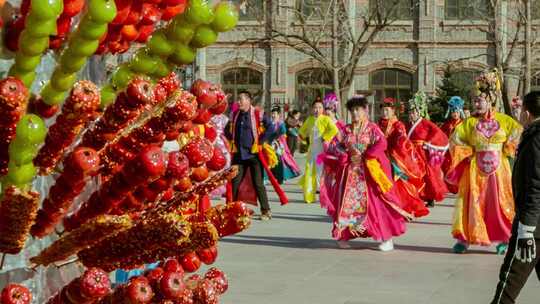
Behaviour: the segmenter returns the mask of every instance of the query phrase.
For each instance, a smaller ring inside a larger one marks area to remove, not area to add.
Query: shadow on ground
[[[222,242],[260,246],[269,246],[302,249],[338,249],[335,241],[329,239],[307,238],[288,237],[276,236],[265,236],[243,235],[237,235],[239,236],[228,237],[223,239]],[[452,248],[408,245],[395,244],[395,249],[398,250],[418,252],[434,253],[456,255],[452,252]],[[347,250],[377,250],[378,243],[365,241],[351,241],[350,244],[353,248]],[[489,251],[472,249],[467,251],[468,254],[486,254],[493,255],[493,253]]]

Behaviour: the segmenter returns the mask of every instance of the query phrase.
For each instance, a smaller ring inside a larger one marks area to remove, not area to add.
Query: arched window
[[[297,75],[296,80],[297,95],[295,107],[303,113],[307,113],[309,110],[312,102],[318,97],[323,98],[326,93],[333,91],[333,80],[331,72],[322,68],[313,68],[300,71]]]
[[[261,72],[248,68],[234,68],[224,71],[222,74],[222,85],[223,89],[227,94],[231,94],[232,101],[238,100],[237,99],[239,92],[246,91],[250,92],[252,94],[254,101],[260,101],[262,95],[263,89],[263,75]]]
[[[229,0],[238,7],[239,15],[239,21],[252,21],[263,20],[264,14],[264,0]]]
[[[370,75],[370,90],[374,93],[375,111],[377,117],[379,114],[379,104],[387,97],[391,97],[405,103],[413,96],[413,75],[405,71],[394,69],[382,69],[372,72]]]

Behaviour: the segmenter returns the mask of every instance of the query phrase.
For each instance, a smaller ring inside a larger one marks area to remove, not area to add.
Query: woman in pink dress
[[[393,251],[393,238],[405,233],[407,220],[412,218],[411,214],[407,213],[398,206],[398,200],[392,180],[390,163],[385,153],[387,143],[384,135],[377,125],[368,119],[368,101],[363,95],[350,99],[347,103],[347,109],[351,112],[352,124],[347,125],[341,145],[342,151],[339,159],[345,162],[345,167],[340,185],[341,198],[334,217],[333,237],[338,240],[338,245],[342,248],[348,248],[348,240],[359,237],[370,237],[381,243],[378,248],[382,251]]]
[[[339,204],[341,194],[339,188],[340,184],[339,182],[343,176],[345,167],[345,163],[339,159],[339,145],[346,127],[346,124],[342,121],[338,119],[337,113],[340,109],[340,105],[339,101],[334,93],[329,93],[324,97],[323,102],[325,113],[336,125],[339,131],[336,137],[327,145],[326,145],[324,153],[320,154],[317,163],[319,164],[324,163],[322,177],[319,199],[321,207],[327,210],[327,214],[333,218]]]

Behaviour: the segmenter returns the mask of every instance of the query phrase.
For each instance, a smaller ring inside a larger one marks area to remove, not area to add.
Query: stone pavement
[[[499,268],[503,257],[494,254],[494,248],[473,247],[469,253],[462,255],[452,254],[451,249],[454,242],[450,235],[453,197],[433,209],[431,215],[409,224],[407,233],[394,241],[396,249],[392,252],[384,253],[378,251],[376,243],[368,239],[358,239],[351,242],[353,248],[348,250],[338,249],[330,234],[331,224],[323,209],[316,203],[308,205],[303,203],[300,189],[294,180],[284,186],[291,202],[286,206],[280,206],[274,191],[269,191],[274,218],[268,222],[254,220],[252,226],[241,234],[220,241],[219,258],[215,265],[222,268],[228,274],[230,286],[221,303],[230,304],[375,304],[395,303],[404,304],[478,304],[490,302],[496,285]],[[518,300],[520,304],[540,304],[540,283],[533,273]]]

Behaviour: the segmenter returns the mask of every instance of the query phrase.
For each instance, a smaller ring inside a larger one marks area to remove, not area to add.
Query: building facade
[[[487,24],[481,10],[471,10],[471,4],[481,8],[484,0],[400,0],[393,23],[384,29],[363,56],[355,70],[352,93],[368,93],[375,104],[387,97],[394,97],[406,102],[418,89],[433,95],[449,62],[456,81],[472,87],[474,77],[494,64],[494,46],[488,41]],[[271,43],[261,46],[248,43],[238,43],[265,33],[263,19],[269,5],[263,0],[234,0],[240,7],[241,16],[239,24],[235,30],[220,36],[218,43],[201,52],[197,60],[199,76],[221,84],[235,99],[238,91],[247,90],[253,93],[266,108],[276,104],[285,105],[285,108],[306,111],[313,100],[332,90],[332,77],[316,60],[287,46]],[[501,1],[506,3],[499,13],[509,34],[504,36],[509,49],[516,19],[511,18],[518,13],[510,1]],[[509,82],[511,96],[517,94],[524,49],[519,44],[514,51],[514,75]],[[348,0],[349,13],[356,16],[369,9],[371,0]],[[538,34],[540,22],[540,0],[532,0],[533,33]],[[277,15],[284,24],[291,24],[295,17],[277,8],[274,3],[272,10],[273,18]],[[536,76],[532,81],[533,88],[540,89],[540,58],[532,61]],[[302,0],[301,3],[309,3],[314,7],[324,7],[326,0]],[[298,0],[277,0],[278,5],[298,6]],[[355,19],[357,29],[362,26],[359,17]]]

